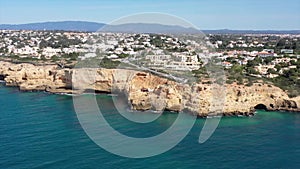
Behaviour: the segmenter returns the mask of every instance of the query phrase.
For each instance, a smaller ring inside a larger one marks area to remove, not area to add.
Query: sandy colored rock
[[[293,98],[289,98],[287,94],[282,90],[275,86],[264,84],[255,84],[252,86],[248,86],[233,84],[227,84],[223,86],[204,84],[197,84],[191,87],[187,85],[179,84],[169,80],[148,73],[129,70],[117,69],[95,69],[91,68],[77,69],[61,69],[54,65],[39,66],[35,66],[31,64],[16,64],[0,61],[0,77],[5,80],[7,86],[17,86],[22,90],[37,90],[46,91],[54,93],[71,93],[78,94],[90,90],[100,92],[116,93],[121,92],[127,96],[129,105],[130,103],[133,110],[160,110],[183,111],[190,112],[199,116],[216,115],[220,114],[227,115],[252,115],[256,107],[268,110],[282,110],[287,111],[300,112],[300,96]]]

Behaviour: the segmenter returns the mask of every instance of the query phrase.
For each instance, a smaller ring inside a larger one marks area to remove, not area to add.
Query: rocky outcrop
[[[225,111],[234,112],[238,110],[236,113],[246,112],[250,112],[250,110],[258,108],[262,109],[278,111],[282,110],[283,111],[287,111],[300,112],[300,97],[293,98],[289,98],[285,92],[279,88],[275,86],[264,84],[254,84],[253,86],[235,85],[228,85],[227,90],[226,98]]]
[[[149,73],[120,69],[61,69],[55,65],[35,66],[31,64],[15,64],[7,62],[0,62],[0,77],[5,80],[7,86],[17,86],[22,90],[28,91],[39,90],[55,93],[72,93],[79,94],[83,92],[91,91],[113,93],[124,93],[133,110],[157,110],[186,111],[199,116],[216,115],[220,114],[227,115],[252,115],[255,109],[278,110],[300,112],[300,97],[293,98],[289,98],[287,94],[279,88],[274,86],[263,84],[255,84],[252,86],[248,86],[233,84],[227,84],[224,86],[215,86],[207,84],[196,84],[191,87],[189,85],[181,84],[154,75]]]

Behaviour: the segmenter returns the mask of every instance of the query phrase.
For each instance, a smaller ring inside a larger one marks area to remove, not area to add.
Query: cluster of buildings
[[[201,66],[199,55],[196,54],[195,49],[201,46],[194,41],[189,40],[188,43],[194,45],[186,45],[186,43],[176,38],[165,35],[143,34],[112,33],[102,33],[98,34],[98,38],[102,40],[98,44],[96,39],[93,44],[96,49],[96,53],[100,54],[101,57],[107,57],[107,58],[126,62],[135,60],[136,61],[140,61],[139,63],[144,66],[149,68],[156,69],[188,70],[192,70],[199,69]],[[80,56],[81,59],[85,59],[90,58],[91,54],[85,54],[84,56]],[[207,48],[202,46],[201,50],[205,51]],[[95,57],[98,55],[94,55]]]
[[[16,30],[0,30],[0,55],[10,56],[11,55],[16,55],[23,58],[28,57],[40,59],[43,57],[50,59],[54,56],[60,56],[64,54],[76,53],[83,52],[88,52],[87,48],[83,48],[85,47],[80,45],[83,44],[87,41],[89,37],[89,33],[71,32],[65,32],[43,31]]]
[[[246,50],[260,49],[265,48],[274,48],[280,46],[284,46],[285,44],[289,44],[289,49],[284,48],[284,50],[278,52],[284,53],[288,52],[286,53],[290,54],[294,52],[291,47],[297,42],[299,42],[300,38],[300,34],[242,34],[244,35],[238,34],[209,34],[208,38],[216,48],[225,49],[233,49],[242,48]]]
[[[269,73],[268,69],[275,69],[275,64],[285,63],[289,64],[293,60],[299,59],[299,55],[295,53],[294,49],[277,49],[278,44],[287,43],[293,44],[300,41],[300,35],[210,35],[202,39],[199,37],[185,39],[159,34],[139,34],[99,32],[80,32],[50,31],[0,30],[0,56],[17,56],[21,58],[27,57],[41,59],[42,57],[50,60],[55,56],[60,57],[67,54],[78,53],[81,60],[97,57],[107,58],[126,62],[130,61],[134,61],[150,68],[155,69],[190,70],[197,70],[206,63],[207,59],[213,57],[219,59],[222,66],[229,70],[235,64],[246,66],[248,62],[258,57],[265,59],[273,57],[272,62],[254,67],[260,74],[271,78],[276,76]],[[291,64],[286,68],[294,68]],[[288,57],[294,55],[294,59]],[[285,37],[284,41],[280,40]]]
[[[180,54],[178,53],[173,53],[169,55],[161,54],[163,55],[146,55],[146,62],[142,65],[147,65],[147,67],[164,70],[164,69],[181,70],[195,70],[199,69],[202,65],[197,55],[190,55],[187,53]]]

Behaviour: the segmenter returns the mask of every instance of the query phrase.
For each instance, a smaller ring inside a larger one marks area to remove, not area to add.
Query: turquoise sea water
[[[117,156],[109,153],[98,146],[85,134],[79,123],[73,108],[72,96],[46,94],[42,92],[21,92],[16,88],[10,88],[0,85],[0,169],[16,169],[39,168],[43,169],[54,168],[68,168],[72,169],[81,168],[121,169],[126,168],[154,168],[171,169],[181,168],[185,169],[196,168],[293,168],[300,168],[300,113],[270,112],[258,111],[257,115],[253,117],[222,118],[220,125],[210,139],[203,144],[198,143],[199,134],[205,121],[204,119],[197,119],[196,123],[191,131],[183,141],[171,150],[155,157],[140,159],[131,159]],[[107,120],[111,122],[118,131],[136,137],[147,137],[152,136],[165,130],[173,123],[177,116],[176,114],[165,114],[155,121],[148,124],[138,124],[130,122],[118,114],[114,109],[111,97],[106,95],[98,95],[97,99]]]

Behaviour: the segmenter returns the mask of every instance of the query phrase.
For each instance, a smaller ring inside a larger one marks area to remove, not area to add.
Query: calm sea
[[[111,154],[98,146],[87,136],[81,127],[74,111],[72,97],[63,95],[54,95],[41,92],[21,92],[16,88],[5,87],[2,83],[0,87],[0,169],[25,169],[32,168],[51,169],[78,168],[121,169],[142,168],[165,169],[222,168],[268,168],[272,169],[277,168],[300,169],[300,113],[270,112],[259,111],[255,117],[244,117],[222,118],[220,125],[210,139],[203,144],[198,143],[199,134],[205,121],[204,119],[198,119],[191,131],[183,141],[171,150],[158,156],[141,159],[130,159]],[[165,130],[173,123],[177,116],[176,114],[166,113],[156,120],[148,124],[138,124],[130,122],[118,114],[114,108],[111,96],[99,95],[97,99],[102,108],[102,112],[108,121],[112,121],[114,125],[120,132],[137,137],[145,137],[152,136]]]

